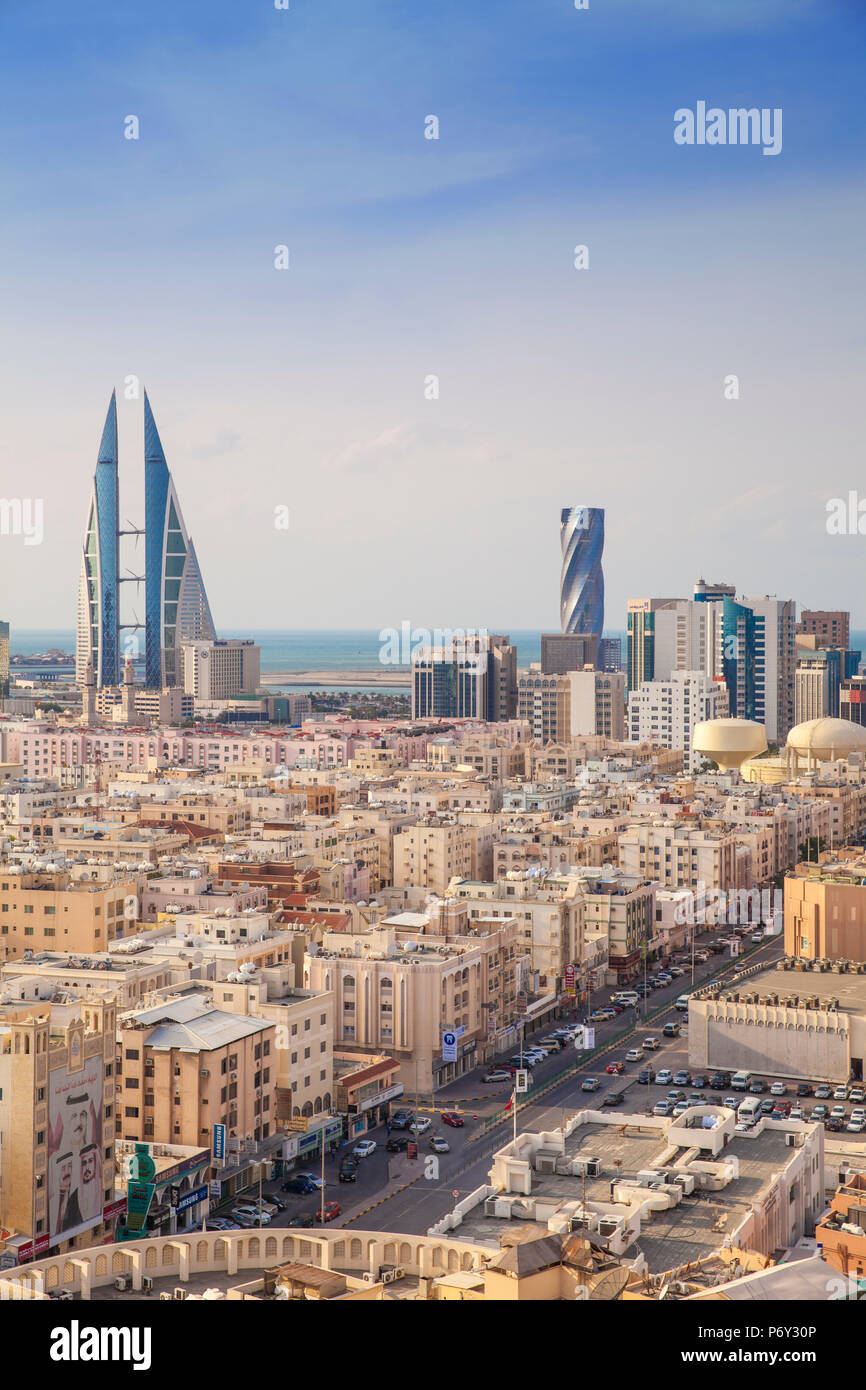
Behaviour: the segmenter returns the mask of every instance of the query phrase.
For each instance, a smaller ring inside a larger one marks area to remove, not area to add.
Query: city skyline
[[[16,273],[6,310],[17,336],[3,385],[3,479],[27,459],[27,487],[45,502],[45,541],[29,548],[11,536],[0,547],[0,585],[14,597],[13,625],[35,629],[58,623],[80,538],[70,530],[102,381],[117,382],[120,448],[140,451],[140,403],[125,397],[129,377],[147,381],[157,396],[180,494],[196,498],[196,541],[214,609],[229,628],[436,626],[555,627],[557,594],[556,516],[564,500],[590,494],[606,511],[607,611],[620,614],[632,592],[678,592],[694,574],[737,571],[744,592],[790,594],[811,607],[852,606],[858,627],[860,536],[827,534],[827,503],[857,488],[861,194],[857,170],[864,115],[844,95],[853,89],[859,16],[843,5],[729,4],[660,3],[649,27],[625,0],[580,14],[559,3],[499,5],[494,36],[482,17],[446,0],[434,20],[379,3],[334,25],[313,10],[243,12],[217,2],[205,40],[198,17],[159,2],[143,16],[95,3],[68,65],[69,23],[38,4],[3,20],[18,57],[0,102],[15,113],[21,138],[0,155],[11,207],[2,242]],[[773,159],[754,149],[679,147],[673,139],[675,110],[702,101],[784,109],[784,149]],[[455,504],[474,526],[473,585],[466,586],[465,528],[454,526]],[[110,335],[88,330],[94,297],[113,304]],[[419,565],[418,536],[436,534],[439,564]],[[308,584],[336,535],[327,583]],[[65,112],[58,131],[35,114],[45,102]],[[424,139],[428,114],[439,116],[439,140]],[[139,140],[124,137],[127,115],[139,117]],[[739,376],[740,399],[724,397],[728,375]],[[588,246],[588,269],[574,268],[576,246]],[[279,245],[289,248],[289,270],[274,268]],[[278,506],[290,510],[288,530],[273,526]],[[817,68],[808,56],[819,47],[833,62]],[[438,376],[438,400],[424,397],[429,376]],[[394,573],[400,573],[401,612],[394,613]]]

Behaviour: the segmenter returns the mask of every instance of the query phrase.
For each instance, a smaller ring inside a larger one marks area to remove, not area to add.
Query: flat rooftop
[[[866,974],[814,969],[783,969],[777,964],[730,983],[718,994],[721,999],[730,1000],[738,993],[741,1001],[746,994],[757,994],[763,998],[776,995],[780,1004],[783,1000],[797,996],[802,1007],[805,999],[818,996],[820,1007],[826,1008],[831,1000],[839,999],[839,1012],[861,1014],[866,1012]]]
[[[623,1257],[628,1262],[642,1252],[652,1273],[663,1272],[714,1253],[734,1231],[763,1192],[769,1191],[774,1175],[791,1160],[784,1130],[766,1130],[753,1137],[736,1133],[717,1161],[738,1158],[740,1175],[720,1191],[707,1192],[696,1189],[671,1208],[656,1212],[642,1222],[641,1234]],[[543,1195],[563,1203],[581,1201],[585,1194],[587,1203],[611,1204],[611,1181],[635,1179],[639,1171],[666,1166],[658,1161],[669,1147],[663,1132],[641,1127],[640,1117],[624,1118],[622,1124],[581,1124],[565,1140],[566,1159],[581,1155],[599,1160],[602,1170],[598,1177],[533,1172],[531,1197]],[[485,1217],[483,1202],[466,1215],[452,1237],[498,1248],[501,1235],[513,1234],[519,1224],[526,1224],[527,1234],[548,1235],[547,1225],[522,1217]],[[682,1158],[684,1149],[673,1154],[673,1163]]]

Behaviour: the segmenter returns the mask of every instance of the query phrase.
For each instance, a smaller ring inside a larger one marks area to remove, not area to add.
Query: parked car
[[[603,1107],[610,1107],[619,1105],[624,1101],[625,1097],[623,1091],[613,1091],[606,1094],[602,1102]]]
[[[680,966],[671,966],[669,972],[673,977],[682,977],[686,972],[684,968]]]
[[[846,1131],[852,1133],[860,1134],[866,1127],[866,1119],[860,1118],[856,1119],[852,1117],[848,1122],[846,1126]]]
[[[593,1010],[590,1015],[590,1022],[601,1022],[608,1021],[616,1017],[616,1011],[612,1008],[604,1008]]]
[[[687,1112],[691,1108],[691,1104],[688,1100],[687,1101],[679,1102],[674,1106],[672,1113],[672,1118],[678,1118]]]
[[[717,1088],[723,1090],[727,1089],[730,1085],[730,1074],[722,1071],[718,1071],[713,1073],[710,1079],[710,1084],[713,1088]]]
[[[317,1185],[301,1175],[291,1177],[281,1184],[281,1190],[296,1195],[309,1195],[317,1190]]]
[[[386,1147],[386,1151],[394,1153],[399,1152],[406,1151],[410,1142],[410,1136],[403,1134],[393,1135],[387,1140]]]
[[[593,1077],[586,1077],[581,1084],[581,1090],[585,1092],[594,1092],[598,1090],[600,1086],[600,1083],[598,1079]]]
[[[653,1068],[649,1067],[644,1067],[638,1074],[637,1080],[639,1084],[652,1084],[655,1080],[655,1072]]]
[[[664,1068],[657,1072],[655,1080],[656,1080],[656,1084],[665,1085],[669,1085],[673,1079],[673,1075],[670,1069]]]
[[[659,1049],[659,1043],[657,1038],[650,1036],[643,1038],[642,1045],[643,1049],[652,1051]]]
[[[791,1108],[788,1118],[795,1120],[804,1120],[804,1113],[802,1107],[798,1105],[796,1105]]]
[[[323,1208],[317,1208],[315,1218],[317,1222],[329,1222],[340,1216],[342,1209],[340,1203],[336,1201],[329,1201],[324,1204]]]
[[[433,1152],[440,1153],[446,1153],[450,1152],[450,1146],[447,1140],[444,1136],[434,1135],[430,1141],[430,1147]]]
[[[770,1091],[771,1095],[776,1096],[784,1096],[787,1092],[787,1084],[783,1081],[776,1081],[771,1084]]]
[[[829,1085],[825,1083],[820,1083],[815,1089],[814,1094],[816,1099],[821,1100],[825,1100],[831,1098],[833,1094],[833,1088]]]
[[[324,1185],[323,1179],[318,1174],[305,1171],[301,1171],[295,1175],[304,1178],[313,1184],[316,1189],[321,1189]]]
[[[223,1217],[208,1217],[206,1222],[208,1230],[227,1231],[240,1229],[238,1223]]]
[[[342,1162],[339,1174],[339,1182],[356,1182],[360,1164],[359,1160],[348,1155]]]
[[[680,1069],[675,1074],[673,1078],[674,1084],[680,1086],[691,1085],[691,1073],[686,1069]]]
[[[812,1088],[807,1082],[801,1082],[797,1084],[796,1093],[799,1098],[808,1097],[812,1095]]]
[[[830,1112],[830,1117],[836,1119],[847,1119],[847,1108],[843,1105],[835,1105]]]
[[[674,1108],[671,1102],[667,1100],[663,1100],[653,1105],[653,1115],[666,1117],[670,1116]]]
[[[628,1050],[625,1056],[625,1062],[637,1062],[642,1060],[643,1056],[643,1049],[639,1047],[635,1047]]]
[[[762,1094],[767,1092],[768,1088],[767,1083],[763,1080],[759,1078],[755,1078],[751,1082],[748,1089],[751,1094]]]
[[[511,1080],[511,1073],[502,1069],[498,1069],[490,1072],[485,1076],[480,1079],[485,1083],[505,1083]]]
[[[421,1116],[409,1124],[409,1128],[415,1135],[422,1135],[432,1128],[432,1122],[430,1118],[425,1116]]]
[[[849,1099],[857,1105],[862,1105],[866,1100],[866,1090],[862,1085],[855,1084],[850,1088],[849,1095]]]
[[[310,1227],[314,1224],[314,1214],[311,1212],[299,1214],[287,1221],[286,1225],[291,1228]]]
[[[240,1226],[244,1228],[251,1228],[260,1226],[265,1226],[270,1224],[270,1217],[265,1213],[256,1211],[251,1208],[241,1209],[233,1209],[231,1213],[231,1218]]]
[[[709,1083],[707,1076],[705,1074],[699,1073],[692,1078],[692,1086],[698,1090],[703,1089],[708,1087]]]
[[[814,1105],[810,1115],[810,1119],[816,1121],[822,1121],[828,1117],[828,1107],[823,1104]]]
[[[724,1107],[731,1109],[736,1112],[740,1103],[738,1097],[733,1095],[728,1095],[723,1098],[722,1103]]]
[[[413,1112],[405,1109],[397,1109],[390,1117],[390,1122],[393,1129],[406,1129],[409,1123],[414,1117]]]
[[[833,1098],[838,1101],[844,1101],[848,1099],[848,1088],[847,1084],[841,1084],[836,1086],[833,1092]]]
[[[832,1132],[839,1133],[845,1131],[847,1123],[845,1117],[838,1117],[830,1116],[824,1122],[825,1130]]]
[[[610,1075],[618,1075],[623,1073],[625,1069],[623,1061],[615,1061],[608,1064],[605,1070]]]
[[[377,1146],[375,1141],[368,1139],[363,1139],[354,1146],[352,1153],[358,1158],[365,1158],[371,1156],[375,1151]]]
[[[460,1128],[465,1126],[464,1117],[456,1112],[442,1112],[441,1119],[444,1124],[456,1128]]]
[[[766,1115],[772,1115],[775,1108],[775,1102],[770,1099],[765,1099],[760,1102],[760,1113]]]

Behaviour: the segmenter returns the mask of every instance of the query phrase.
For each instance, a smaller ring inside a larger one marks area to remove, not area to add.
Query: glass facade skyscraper
[[[146,392],[144,402],[145,442],[145,587],[146,687],[158,689],[182,683],[180,644],[186,640],[215,640],[216,634],[194,547],[187,533],[174,486]]]
[[[180,643],[185,640],[215,640],[216,634],[194,547],[187,533],[149,401],[145,393],[145,686],[160,689],[182,683]],[[118,451],[116,397],[113,392],[100,445],[82,555],[76,652],[76,679],[82,685],[91,662],[97,687],[117,685],[121,682]]]
[[[562,508],[560,526],[562,561],[560,593],[561,627],[563,634],[585,633],[595,635],[600,641],[604,622],[604,581],[602,567],[602,556],[604,544],[604,510],[600,508]]]
[[[92,664],[97,686],[117,684],[120,676],[119,625],[119,513],[116,394],[112,393],[98,453],[81,563],[76,644],[76,679],[83,683],[88,662]]]

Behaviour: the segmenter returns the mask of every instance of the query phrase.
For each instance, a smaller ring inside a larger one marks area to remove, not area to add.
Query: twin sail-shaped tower
[[[181,642],[196,640],[215,640],[216,634],[193,543],[187,532],[148,397],[144,394],[145,538],[145,687],[160,689],[182,683]],[[112,393],[98,454],[82,556],[76,649],[76,680],[84,684],[91,666],[96,687],[120,684],[123,657],[137,650],[136,643],[121,642],[121,630],[138,628],[141,624],[121,623],[119,594],[121,582],[141,583],[141,576],[120,577],[119,489],[116,393]]]

